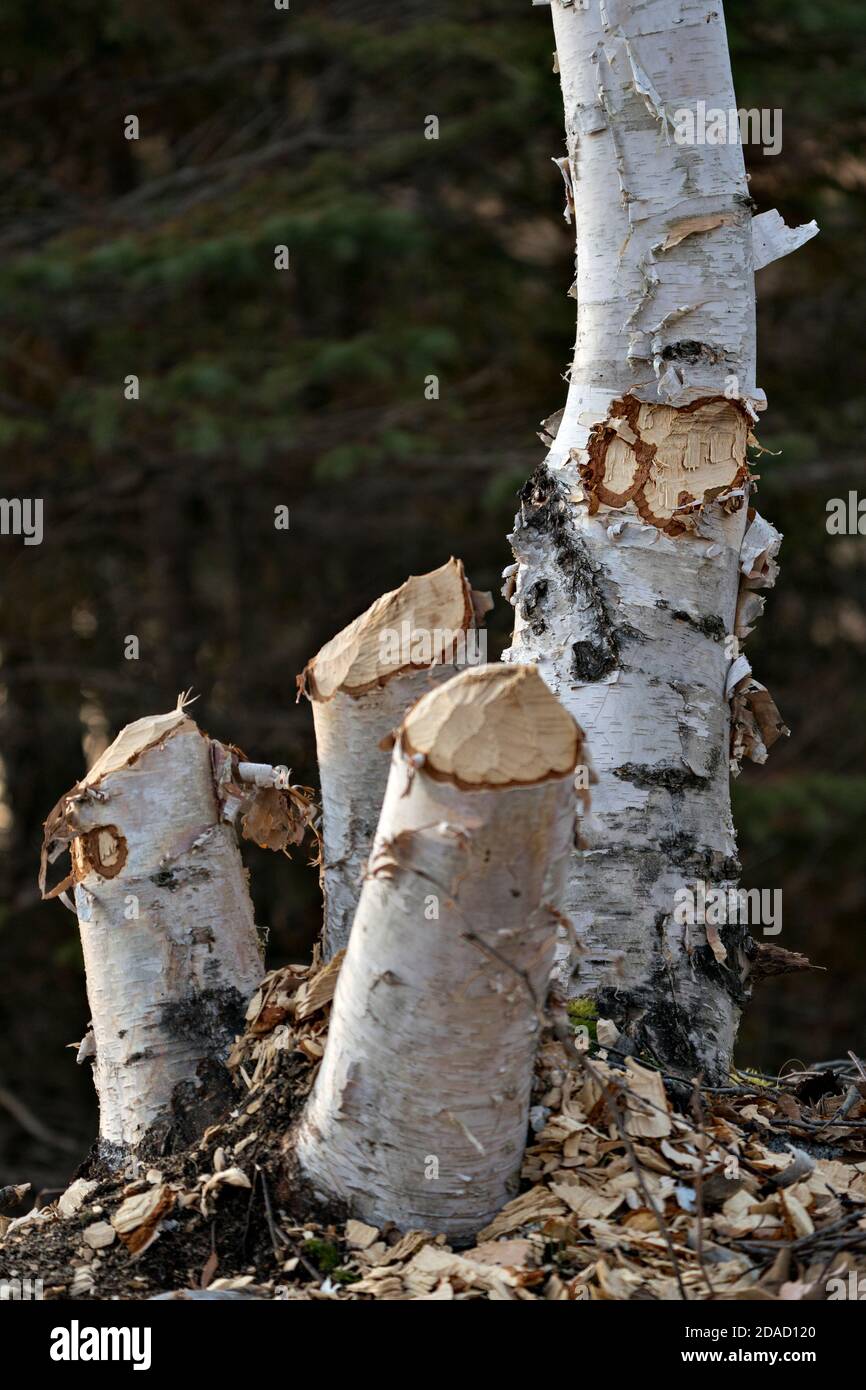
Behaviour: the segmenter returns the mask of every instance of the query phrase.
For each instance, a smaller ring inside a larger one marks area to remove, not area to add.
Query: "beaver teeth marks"
[[[731,509],[741,506],[750,474],[746,455],[750,431],[749,416],[740,402],[722,397],[704,398],[682,408],[645,403],[628,394],[612,403],[607,419],[593,428],[585,451],[571,451],[585,491],[590,513],[595,514],[601,505],[620,510],[631,501],[644,521],[673,536],[689,530],[689,523],[708,501],[722,500],[732,492]]]

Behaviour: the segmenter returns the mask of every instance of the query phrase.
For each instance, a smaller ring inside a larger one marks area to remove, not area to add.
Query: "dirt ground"
[[[467,1249],[454,1250],[439,1233],[370,1226],[336,1206],[324,1209],[302,1183],[292,1157],[291,1128],[309,1092],[322,1054],[339,962],[326,968],[294,966],[270,973],[255,997],[229,1063],[236,1097],[230,1111],[191,1148],[135,1162],[113,1175],[91,1154],[61,1198],[27,1212],[30,1193],[1,1190],[0,1280],[41,1280],[44,1299],[139,1300],[161,1295],[303,1300],[413,1299],[676,1300],[730,1299],[807,1300],[834,1297],[832,1280],[866,1270],[866,1074],[854,1059],[793,1072],[784,1078],[734,1074],[728,1087],[705,1090],[664,1075],[650,1059],[624,1055],[601,1020],[584,1055],[552,1029],[540,1051],[521,1190]]]

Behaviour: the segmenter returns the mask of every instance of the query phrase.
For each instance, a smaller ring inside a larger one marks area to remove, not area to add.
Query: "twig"
[[[859,1220],[861,1214],[858,1210],[847,1214],[835,1222],[823,1228],[789,1242],[752,1241],[745,1239],[732,1239],[731,1244],[754,1250],[769,1250],[777,1252],[786,1245],[793,1252],[804,1250],[810,1246],[822,1244],[825,1240],[839,1233],[845,1232],[852,1222]],[[854,1232],[854,1244],[866,1239],[866,1233]],[[841,1246],[844,1241],[840,1240],[836,1245]]]
[[[708,1093],[717,1094],[767,1095],[784,1093],[777,1086],[711,1085],[701,1082],[701,1090]],[[652,1060],[642,1058],[636,1058],[642,1066],[655,1071],[664,1079],[680,1085],[694,1084],[695,1079],[668,1072]],[[635,1054],[626,1052],[612,1045],[605,1045],[605,1051],[624,1059]]]
[[[847,1115],[862,1098],[858,1087],[853,1084],[848,1088],[842,1104],[825,1122],[816,1127],[818,1132],[839,1123],[844,1122]]]
[[[280,1234],[276,1227],[266,1177],[263,1169],[256,1165],[256,1169],[260,1176],[264,1201],[266,1217],[274,1255],[279,1258],[282,1252],[280,1246]]]
[[[848,1056],[850,1057],[856,1067],[861,1078],[862,1079],[866,1080],[866,1069],[862,1063],[852,1050],[849,1050]]]
[[[625,1122],[619,1109],[618,1101],[613,1092],[587,1058],[574,1049],[584,1069],[601,1089],[612,1114],[647,1208],[653,1215],[660,1234],[666,1245],[682,1300],[689,1301],[683,1280],[678,1259],[662,1213],[653,1200],[646,1185],[640,1165],[626,1130]]]
[[[247,1256],[252,1214],[254,1200],[259,1177],[259,1170],[258,1165],[254,1165],[254,1171],[253,1180],[248,1201],[241,1248],[243,1258]]]

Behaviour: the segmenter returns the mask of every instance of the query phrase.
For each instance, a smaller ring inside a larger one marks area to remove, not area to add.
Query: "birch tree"
[[[40,884],[45,897],[74,895],[82,943],[92,1024],[80,1050],[80,1060],[92,1057],[99,1104],[99,1155],[110,1167],[122,1164],[131,1154],[159,1153],[165,1144],[189,1142],[230,1103],[232,1092],[224,1062],[234,1038],[243,1028],[246,1005],[264,971],[247,880],[233,822],[238,821],[247,836],[277,849],[299,839],[304,815],[295,807],[296,789],[284,788],[286,771],[240,761],[236,751],[206,737],[186,711],[182,698],[174,711],[127,725],[81,781],[60,800],[46,823]],[[49,892],[46,885],[47,865],[68,848],[72,872]]]
[[[512,539],[516,562],[505,575],[517,618],[509,660],[533,661],[584,729],[598,777],[589,849],[575,855],[570,866],[567,909],[582,939],[579,980],[569,982],[573,994],[595,992],[601,1012],[670,1065],[717,1080],[728,1068],[754,945],[742,925],[708,929],[674,921],[675,893],[701,880],[727,889],[739,873],[729,797],[733,700],[734,763],[744,754],[761,760],[785,728],[738,647],[763,605],[757,590],[774,582],[780,536],[752,510],[748,445],[765,398],[756,383],[754,271],[815,233],[815,223],[791,232],[775,212],[754,216],[739,139],[702,138],[701,112],[736,113],[722,5],[686,0],[551,0],[566,127],[566,217],[575,221],[577,330],[565,408],[543,426],[551,451],[524,489]],[[691,139],[682,140],[683,112],[693,115]]]
[[[386,792],[368,870],[336,991],[324,1059],[297,1138],[301,1167],[318,1193],[341,1198],[363,1219],[471,1237],[516,1191],[527,1130],[533,1062],[555,948],[562,875],[575,829],[574,773],[581,749],[580,731],[532,667],[495,665],[465,671],[424,696],[409,712],[395,740]]]
[[[461,561],[451,558],[446,564],[424,575],[411,577],[399,588],[383,595],[312,657],[298,681],[313,707],[323,811],[322,875],[324,898],[323,951],[327,960],[346,947],[388,778],[389,753],[382,745],[399,725],[407,708],[433,685],[452,677],[460,666],[481,659],[480,620],[492,600],[470,589]]]

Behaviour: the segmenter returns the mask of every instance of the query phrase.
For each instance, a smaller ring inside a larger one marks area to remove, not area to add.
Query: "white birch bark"
[[[584,729],[597,775],[589,846],[571,861],[567,907],[585,947],[572,994],[597,993],[601,1012],[670,1065],[717,1081],[727,1071],[745,989],[750,943],[742,928],[729,927],[711,943],[700,926],[682,928],[673,918],[675,892],[699,879],[722,887],[734,883],[738,870],[729,796],[730,696],[752,701],[747,663],[730,637],[749,630],[739,588],[773,581],[779,537],[747,509],[750,486],[746,453],[750,426],[765,402],[755,383],[755,266],[784,253],[813,230],[782,236],[769,214],[754,221],[740,143],[679,144],[674,137],[674,112],[698,108],[736,110],[722,7],[685,0],[593,0],[584,6],[551,0],[569,154],[562,164],[577,241],[577,333],[565,410],[546,425],[551,451],[524,491],[512,539],[517,564],[505,572],[517,619],[509,660],[534,662]],[[772,533],[755,577],[748,535]],[[761,709],[770,743],[782,727],[773,709]],[[765,749],[756,730],[739,741],[737,752]]]
[[[449,679],[462,665],[483,660],[483,634],[478,619],[485,609],[484,596],[473,594],[460,561],[453,559],[432,573],[411,578],[398,589],[382,596],[363,614],[327,643],[310,662],[298,681],[313,705],[322,798],[322,880],[324,899],[323,952],[327,960],[346,947],[387,782],[390,757],[382,742],[398,727],[408,707],[434,685]]]
[[[188,1142],[222,1111],[232,1091],[223,1063],[235,1035],[242,1030],[246,1003],[261,979],[263,968],[247,883],[234,828],[224,822],[218,784],[232,774],[229,752],[207,738],[181,707],[167,715],[140,720],[126,728],[86,775],[61,801],[46,825],[46,841],[54,856],[66,843],[70,847],[75,900],[84,956],[95,1053],[94,1077],[100,1110],[99,1155],[113,1167],[133,1153],[158,1153],[164,1143]]]
[[[297,1137],[301,1168],[320,1196],[341,1198],[361,1218],[469,1238],[515,1193],[527,1130],[533,1060],[553,960],[562,873],[573,840],[575,813],[574,770],[581,752],[580,732],[533,669],[497,665],[464,672],[426,696],[410,711],[396,739],[385,800],[345,960],[338,980],[325,1055]]]

